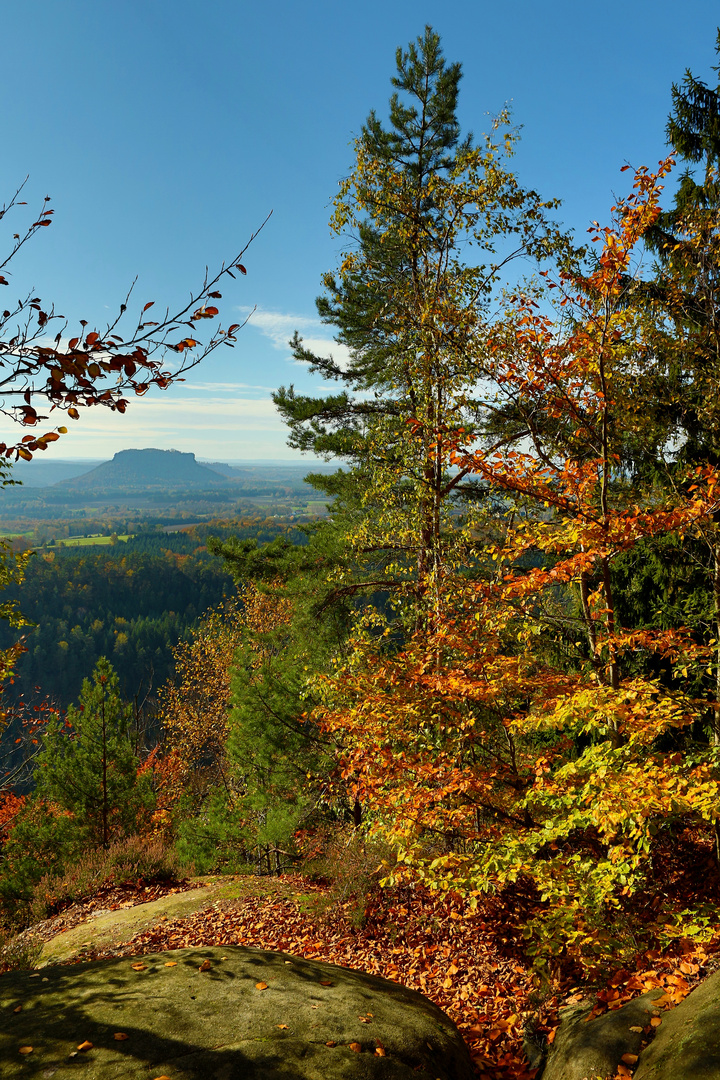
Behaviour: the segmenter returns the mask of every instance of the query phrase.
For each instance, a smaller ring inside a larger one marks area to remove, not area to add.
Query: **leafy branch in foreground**
[[[268,219],[266,219],[237,254],[212,273],[206,269],[204,277],[187,302],[152,319],[150,311],[155,301],[145,302],[135,320],[129,313],[132,286],[113,320],[102,330],[88,328],[88,321],[80,318],[78,333],[66,339],[67,321],[32,293],[0,311],[0,412],[15,423],[34,428],[56,410],[64,411],[71,419],[79,419],[79,408],[100,405],[121,413],[126,412],[128,394],[143,396],[152,385],[164,389],[179,381],[220,345],[234,346],[236,335],[246,321],[223,328],[217,325],[203,343],[198,336],[198,325],[218,318],[219,283],[236,272],[246,275],[243,256]],[[0,441],[0,454],[8,459],[30,459],[36,451],[45,449],[67,431],[63,426],[38,434],[27,434],[15,443]],[[38,215],[21,233],[15,233],[11,249],[0,265],[0,286],[8,286],[7,268],[18,251],[43,227],[51,225],[52,213],[47,196]],[[19,200],[23,184],[0,210],[0,221],[25,203]],[[166,368],[170,355],[174,362]]]

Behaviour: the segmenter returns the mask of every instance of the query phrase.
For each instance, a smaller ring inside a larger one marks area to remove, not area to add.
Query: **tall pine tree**
[[[448,467],[456,434],[475,429],[481,407],[477,390],[486,370],[485,324],[510,263],[523,256],[538,259],[570,249],[546,215],[552,204],[520,186],[505,164],[516,138],[504,111],[477,147],[470,136],[462,138],[457,113],[461,65],[446,65],[437,33],[429,27],[406,51],[398,48],[387,127],[372,111],[356,143],[356,165],[341,187],[331,224],[337,234],[350,241],[337,271],[324,276],[325,293],[316,301],[321,319],[336,329],[336,340],[350,352],[348,364],[309,352],[296,335],[293,344],[295,358],[327,381],[339,383],[339,392],[314,397],[296,394],[293,387],[279,389],[273,399],[290,428],[290,446],[344,459],[350,470],[329,476],[310,476],[310,482],[336,499],[335,511],[344,511],[351,558],[345,571],[338,570],[338,592],[367,590],[408,598],[416,614],[454,554],[459,511],[478,491]]]

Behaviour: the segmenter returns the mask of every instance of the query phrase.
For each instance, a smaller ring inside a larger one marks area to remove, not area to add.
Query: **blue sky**
[[[592,219],[606,220],[614,194],[625,191],[624,163],[654,165],[665,152],[664,131],[672,86],[688,68],[714,85],[715,39],[720,10],[711,0],[638,0],[586,2],[516,0],[510,5],[452,0],[366,0],[362,4],[175,0],[26,0],[4,6],[2,104],[4,153],[0,162],[0,202],[6,201],[26,175],[30,208],[51,194],[55,223],[35,237],[16,264],[10,292],[20,295],[27,284],[69,318],[104,323],[138,274],[137,301],[183,302],[205,270],[234,255],[271,209],[273,216],[244,259],[249,275],[224,289],[222,312],[225,324],[256,308],[234,351],[222,349],[176,388],[134,402],[123,418],[98,409],[85,412],[52,451],[56,458],[105,458],[121,448],[150,446],[188,450],[210,460],[275,459],[293,457],[270,401],[271,389],[288,381],[307,391],[317,385],[291,361],[286,343],[295,329],[316,346],[331,349],[329,330],[314,318],[321,274],[335,266],[342,246],[326,225],[338,182],[352,166],[352,142],[372,106],[385,116],[396,47],[414,39],[428,22],[441,34],[446,58],[464,64],[459,115],[465,128],[481,133],[507,101],[524,132],[514,165],[523,183],[564,202],[560,217],[581,236]]]

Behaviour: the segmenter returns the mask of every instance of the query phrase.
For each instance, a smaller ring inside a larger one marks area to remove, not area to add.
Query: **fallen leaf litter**
[[[469,916],[457,896],[431,894],[422,888],[388,890],[369,899],[361,929],[350,924],[350,903],[334,908],[330,919],[322,914],[327,888],[292,874],[276,880],[278,895],[251,895],[239,901],[221,901],[184,918],[156,924],[113,949],[73,958],[72,963],[115,956],[138,956],[157,951],[193,947],[240,945],[279,951],[376,974],[419,991],[442,1007],[455,1022],[469,1045],[479,1080],[533,1080],[535,1074],[521,1049],[523,1021],[538,1010],[531,1006],[532,978],[522,955],[520,904],[506,903],[499,917],[497,896],[492,912],[481,905]],[[598,995],[591,1016],[619,1007],[649,989],[663,987],[662,1007],[674,1007],[707,972],[709,953],[683,942],[682,957],[649,953],[645,957],[654,965],[650,971],[619,971]],[[567,981],[562,996],[548,998],[539,1016],[539,1028],[551,1043],[554,1037],[559,1006],[582,998],[571,991]],[[308,912],[308,897],[318,900],[316,913]],[[659,1015],[650,1022],[655,1029],[661,1022]],[[135,971],[146,970],[146,964],[132,965]],[[720,952],[720,941],[713,948],[708,951]]]

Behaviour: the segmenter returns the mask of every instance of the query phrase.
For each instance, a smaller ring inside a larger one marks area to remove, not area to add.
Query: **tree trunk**
[[[109,846],[108,813],[107,761],[107,728],[106,721],[105,700],[103,695],[102,708],[102,805],[102,815],[103,847],[106,851]]]

